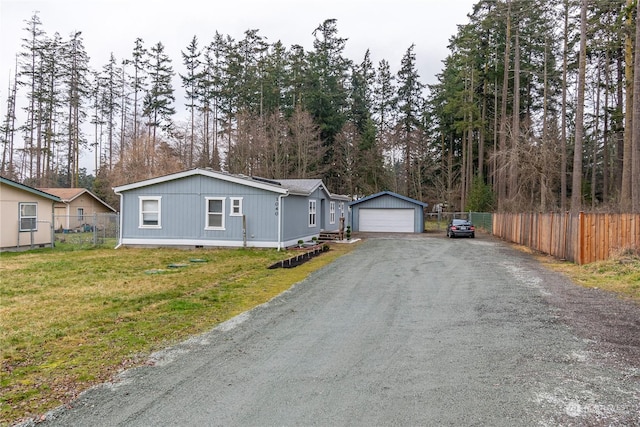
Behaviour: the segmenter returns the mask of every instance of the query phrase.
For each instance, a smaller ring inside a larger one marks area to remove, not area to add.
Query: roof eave
[[[209,177],[265,190],[281,194],[288,194],[287,189],[270,184],[265,183],[233,175],[226,174],[205,169],[196,168],[189,170],[142,181],[113,188],[113,191],[117,194],[127,191],[174,180],[196,175],[208,176]]]
[[[400,199],[411,203],[416,204],[424,208],[428,206],[428,204],[396,193],[389,191],[383,191],[363,198],[358,200],[353,201],[348,204],[351,206],[355,205],[386,195]]]
[[[57,196],[50,194],[29,186],[17,182],[4,177],[0,177],[0,181],[12,187],[20,189],[28,192],[51,200],[55,202],[61,202],[62,200]]]

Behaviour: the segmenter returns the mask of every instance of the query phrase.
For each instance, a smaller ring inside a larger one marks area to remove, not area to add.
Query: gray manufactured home
[[[229,174],[208,169],[194,169],[113,188],[120,197],[121,225],[119,245],[131,246],[242,247],[284,248],[295,245],[299,240],[308,241],[317,236],[323,231],[338,231],[341,216],[347,218],[348,197],[331,194],[320,179],[275,180]]]

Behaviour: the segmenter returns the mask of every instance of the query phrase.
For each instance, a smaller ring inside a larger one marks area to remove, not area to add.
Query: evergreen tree
[[[345,194],[366,194],[379,191],[384,185],[384,161],[382,155],[382,150],[379,144],[375,125],[372,115],[374,100],[375,73],[368,49],[362,62],[359,66],[354,66],[351,75],[350,95],[349,99],[351,104],[349,120],[355,127],[357,135],[353,134],[354,130],[349,127],[342,133],[344,142],[344,135],[353,135],[351,140],[355,146],[351,151],[356,157],[345,161],[354,168],[351,188]]]
[[[414,179],[412,165],[416,157],[417,146],[421,129],[420,123],[421,108],[423,104],[423,94],[424,84],[420,82],[418,73],[416,67],[416,59],[414,51],[415,45],[411,45],[408,49],[402,59],[401,63],[401,67],[397,74],[398,84],[397,98],[398,114],[398,122],[395,130],[397,143],[403,145],[404,184],[403,189],[404,194],[410,196],[416,196],[415,188],[411,185]]]
[[[0,166],[0,175],[16,180],[13,158],[14,150],[14,139],[16,130],[15,126],[16,120],[16,97],[18,82],[18,71],[16,66],[14,73],[13,82],[9,81],[8,87],[7,108],[4,121],[0,127],[0,142],[2,145],[2,160]]]
[[[346,121],[345,109],[347,104],[347,91],[346,87],[350,62],[342,56],[345,47],[346,39],[338,37],[337,23],[335,19],[330,19],[325,21],[313,32],[314,38],[313,46],[315,50],[309,54],[310,72],[308,78],[308,87],[305,105],[319,127],[322,141],[326,148],[326,156],[323,160],[324,166],[330,166],[333,156],[333,147],[336,136]],[[335,176],[332,168],[327,168],[327,172],[324,176],[325,180],[329,186],[339,186],[339,177]]]
[[[187,164],[189,167],[193,167],[194,159],[195,135],[195,122],[196,110],[204,110],[203,106],[196,104],[201,98],[200,93],[202,89],[201,61],[200,58],[201,54],[198,48],[198,41],[195,35],[187,48],[187,52],[182,51],[182,55],[183,63],[187,71],[185,75],[180,74],[187,101],[186,107],[188,108],[190,115],[189,140],[189,156]],[[208,158],[208,150],[205,149],[204,157]],[[208,148],[208,145],[204,147]]]
[[[149,81],[149,89],[146,93],[143,102],[143,116],[147,119],[146,123],[149,129],[151,162],[153,168],[153,158],[155,151],[157,139],[157,132],[158,128],[168,133],[171,131],[173,124],[173,116],[175,113],[175,109],[172,104],[175,100],[173,93],[172,80],[174,74],[170,59],[164,51],[164,46],[160,41],[149,50],[149,67],[148,71]]]
[[[146,89],[146,79],[147,81],[146,71],[148,66],[147,51],[141,38],[137,38],[135,41],[130,63],[133,68],[133,73],[130,77],[130,83],[133,93],[133,113],[132,122],[133,122],[131,139],[135,142],[139,136],[139,104],[143,93]]]
[[[120,77],[122,74],[122,69],[118,66],[115,56],[111,52],[109,61],[103,68],[99,80],[101,88],[101,95],[99,101],[99,105],[100,111],[104,118],[104,122],[107,128],[107,149],[105,165],[107,166],[109,171],[112,170],[114,162],[117,146],[115,146],[115,136],[117,123],[116,120],[122,109],[121,100],[123,96],[122,89],[120,82]]]
[[[81,149],[86,147],[87,143],[83,130],[82,125],[86,117],[86,112],[83,107],[90,94],[89,71],[89,58],[85,50],[80,32],[74,32],[63,47],[64,57],[63,70],[65,91],[66,95],[65,102],[68,113],[66,120],[67,147],[66,172],[67,185],[72,188],[78,186],[80,170],[79,160]]]
[[[45,40],[42,50],[42,67],[41,71],[43,84],[40,92],[41,96],[39,105],[41,130],[38,132],[39,136],[37,146],[41,148],[37,150],[39,154],[36,169],[42,172],[36,174],[36,181],[42,185],[50,185],[54,180],[56,165],[56,147],[61,144],[61,136],[57,130],[62,119],[63,96],[62,91],[63,65],[62,57],[63,41],[59,34],[55,33],[53,37]]]
[[[28,91],[26,95],[28,101],[28,105],[25,109],[27,117],[25,122],[22,127],[24,135],[23,159],[28,163],[28,173],[29,177],[34,176],[34,167],[33,156],[35,149],[37,131],[39,127],[39,113],[38,109],[40,88],[42,87],[42,76],[39,72],[41,68],[41,50],[44,43],[45,34],[43,30],[41,21],[37,12],[32,15],[29,21],[24,21],[26,25],[24,29],[27,33],[26,37],[22,39],[22,45],[23,51],[19,53],[20,63],[20,82],[26,86]]]

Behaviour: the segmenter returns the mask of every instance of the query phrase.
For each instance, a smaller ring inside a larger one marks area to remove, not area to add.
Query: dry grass
[[[596,262],[584,265],[577,265],[573,263],[565,261],[561,261],[549,256],[538,255],[538,258],[549,268],[562,273],[570,277],[573,282],[584,287],[603,289],[617,294],[623,297],[628,298],[640,303],[640,255],[636,253],[620,253],[611,259],[606,261]],[[528,252],[532,252],[529,248]]]
[[[65,252],[46,250],[15,254],[0,253],[0,347],[3,351],[0,375],[0,424],[6,425],[25,418],[35,417],[71,399],[84,389],[108,379],[116,372],[143,362],[151,352],[212,328],[217,324],[272,298],[303,279],[310,273],[350,251],[355,245],[333,245],[331,250],[294,269],[266,269],[268,265],[292,255],[272,250],[234,249],[230,250],[125,249],[102,249]]]
[[[435,233],[437,232],[446,233],[447,224],[447,220],[443,219],[441,221],[433,220],[429,220],[425,221],[425,232],[428,233]]]

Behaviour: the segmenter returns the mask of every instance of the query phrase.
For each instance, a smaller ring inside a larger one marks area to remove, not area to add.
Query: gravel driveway
[[[126,371],[115,382],[91,389],[65,409],[53,411],[41,425],[96,426],[222,425],[227,426],[374,426],[555,426],[640,425],[639,307],[602,292],[575,287],[563,277],[542,268],[531,256],[516,251],[500,241],[480,234],[477,239],[449,239],[422,235],[367,238],[356,250],[314,274],[274,300],[219,326],[215,330],[154,355],[148,366]],[[617,338],[618,328],[626,328],[627,338]]]

